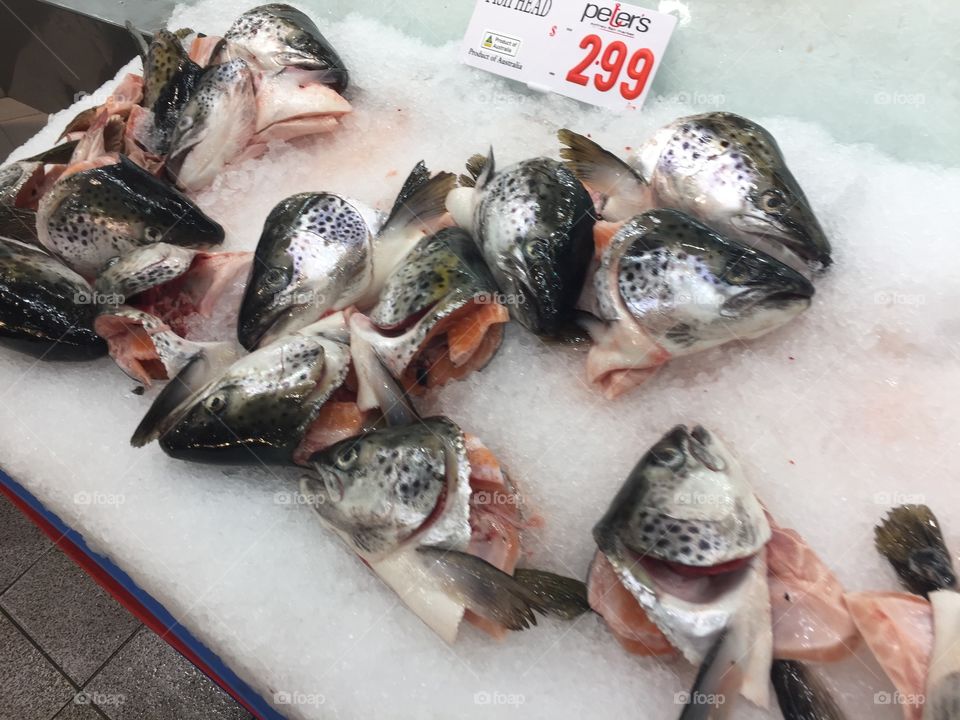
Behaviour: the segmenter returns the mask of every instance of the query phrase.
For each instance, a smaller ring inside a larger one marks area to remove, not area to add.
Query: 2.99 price
[[[654,63],[654,53],[648,48],[637,49],[631,56],[625,43],[619,40],[613,41],[604,48],[602,39],[596,33],[583,37],[579,45],[580,49],[588,49],[588,53],[566,76],[566,81],[587,87],[591,82],[600,92],[608,92],[619,84],[619,93],[628,101],[636,100],[643,92]],[[592,78],[583,73],[598,60],[602,72],[594,72]],[[628,79],[621,82],[620,77],[624,71]]]

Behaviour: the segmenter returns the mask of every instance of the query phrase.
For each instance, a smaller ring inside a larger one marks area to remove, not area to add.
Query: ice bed
[[[352,70],[354,112],[336,134],[272,147],[264,157],[229,167],[196,201],[228,231],[225,249],[254,249],[267,211],[282,198],[305,190],[332,190],[386,209],[415,161],[458,172],[467,156],[493,145],[501,163],[559,151],[554,131],[567,126],[618,150],[638,145],[658,127],[681,115],[723,109],[751,116],[773,132],[835,245],[835,265],[819,283],[813,307],[796,321],[757,342],[734,344],[673,363],[639,391],[609,402],[584,383],[582,352],[545,344],[514,326],[489,367],[428,397],[423,409],[451,416],[495,451],[546,524],[530,534],[528,564],[583,578],[595,548],[590,530],[637,459],[666,429],[679,422],[700,422],[730,442],[760,496],[780,523],[797,529],[851,590],[896,588],[895,578],[872,548],[872,527],[890,505],[924,501],[939,514],[949,547],[960,547],[960,487],[956,480],[960,335],[959,152],[952,126],[960,110],[956,75],[958,6],[931,2],[905,7],[890,4],[660,2],[681,20],[646,107],[619,115],[534,91],[457,63],[459,40],[474,5],[469,0],[362,7],[339,0],[294,3],[313,16]],[[39,522],[69,535],[81,558],[106,584],[170,628],[177,645],[261,717],[572,718],[586,716],[675,718],[695,673],[686,663],[628,656],[593,613],[569,623],[548,619],[499,643],[468,627],[447,647],[321,525],[296,496],[297,470],[193,465],[166,457],[156,445],[134,450],[128,438],[156,392],[143,394],[107,359],[84,363],[42,362],[4,350],[0,354],[0,455],[5,485]],[[899,718],[890,683],[864,648],[828,670],[828,684],[851,718]],[[219,0],[178,5],[168,23],[220,34],[242,8]],[[10,157],[15,160],[50,146],[71,116],[108,96],[114,81],[51,118],[48,126]],[[780,717],[741,702],[736,718]]]

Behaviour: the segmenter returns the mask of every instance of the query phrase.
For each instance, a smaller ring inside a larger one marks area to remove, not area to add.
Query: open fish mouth
[[[818,270],[826,269],[832,262],[829,245],[822,229],[816,219],[811,217],[803,227],[800,223],[779,223],[763,217],[742,214],[732,217],[732,225],[746,235],[764,244],[772,244],[781,246],[812,268]]]
[[[736,295],[725,302],[721,310],[721,315],[725,317],[737,317],[759,309],[770,309],[783,308],[795,303],[803,304],[805,308],[809,305],[814,294],[813,284],[806,283],[789,288],[752,288]]]

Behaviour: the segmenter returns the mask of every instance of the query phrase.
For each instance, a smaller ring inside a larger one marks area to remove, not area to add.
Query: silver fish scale
[[[236,41],[242,38],[254,38],[262,33],[272,39],[282,40],[288,31],[294,28],[289,23],[263,8],[255,8],[238,17],[224,36],[227,41]]]
[[[85,176],[72,184],[69,177],[54,188],[61,191],[54,196],[53,190],[44,201],[56,202],[56,195],[65,196],[49,216],[46,228],[49,235],[50,249],[67,264],[82,274],[92,276],[110,259],[150,241],[143,237],[146,227],[112,185],[107,183],[92,182]]]
[[[664,487],[650,490],[649,506],[637,507],[631,517],[629,523],[632,550],[643,555],[649,554],[659,559],[687,565],[706,566],[716,564],[710,560],[716,558],[725,559],[731,545],[749,546],[754,538],[745,526],[735,521],[734,517],[744,512],[738,501],[730,500],[732,508],[737,503],[735,513],[721,522],[707,522],[668,516],[657,510],[658,504],[674,502],[676,492],[672,488]]]
[[[25,161],[19,161],[0,167],[0,202],[12,203],[19,192],[32,175],[35,170],[40,167],[40,163],[29,163]]]
[[[288,255],[293,265],[291,281],[285,289],[276,295],[275,305],[293,304],[298,305],[310,304],[316,306],[318,315],[328,308],[342,307],[341,301],[351,301],[367,282],[370,253],[370,231],[361,213],[347,201],[333,194],[320,193],[308,200],[292,222],[290,230],[280,236],[288,241],[277,245],[276,251],[279,256]],[[296,299],[292,296],[311,289],[323,291],[322,297]]]

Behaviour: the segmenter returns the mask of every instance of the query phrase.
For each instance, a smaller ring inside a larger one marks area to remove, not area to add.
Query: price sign
[[[589,2],[578,0],[478,0],[463,43],[461,59],[466,64],[526,83],[536,89],[555,92],[589,103],[613,109],[639,108],[643,104],[677,21],[675,16],[617,2]]]

